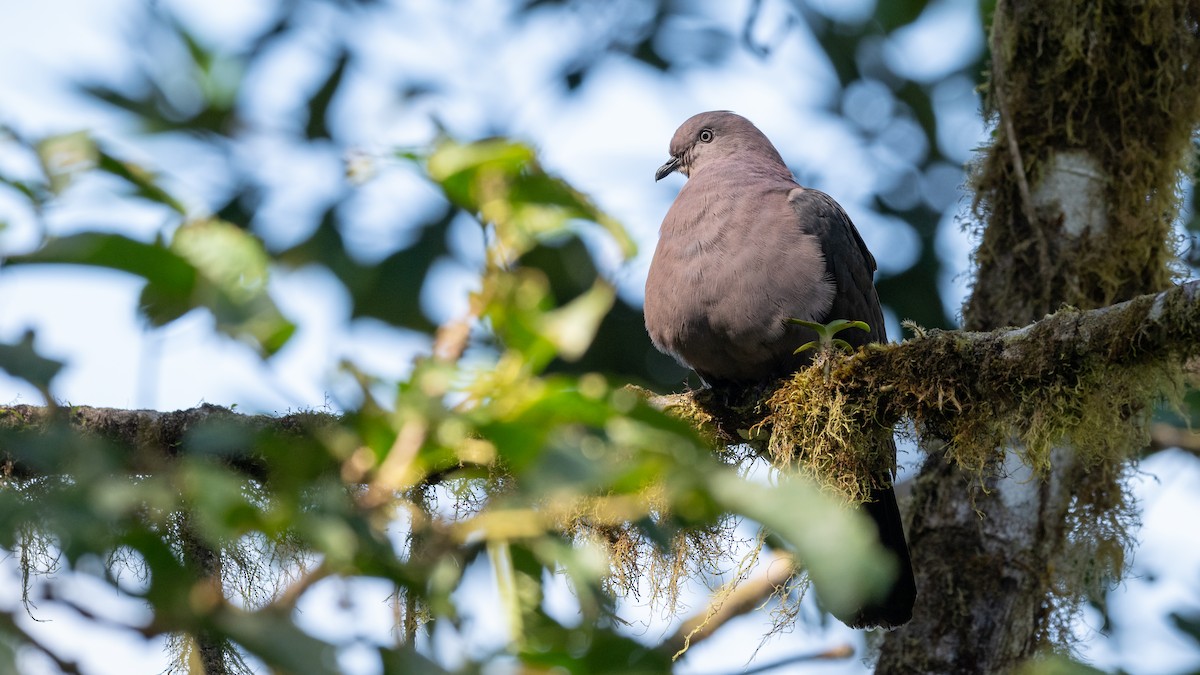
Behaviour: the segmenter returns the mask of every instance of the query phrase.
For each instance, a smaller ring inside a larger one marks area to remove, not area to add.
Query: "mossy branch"
[[[740,401],[708,389],[650,398],[657,406],[677,411],[722,444],[739,444],[786,432],[788,445],[845,453],[845,446],[864,445],[847,436],[858,430],[889,429],[903,418],[913,421],[920,435],[945,441],[948,455],[962,466],[979,471],[1015,440],[1020,440],[1025,461],[1038,470],[1048,466],[1051,448],[1067,440],[1095,461],[1147,446],[1149,416],[1157,399],[1179,393],[1184,362],[1200,353],[1200,282],[1191,282],[1160,292],[1089,312],[1067,308],[1028,326],[987,332],[928,331],[902,343],[871,346],[835,363],[828,382],[806,370],[781,383],[774,392],[750,392]],[[817,476],[835,488],[837,477]],[[844,463],[845,455],[830,461]]]
[[[971,448],[1003,446],[1005,431],[1040,440],[1079,425],[1078,411],[1094,396],[1125,408],[1105,426],[1125,426],[1131,416],[1143,413],[1154,396],[1174,389],[1185,360],[1200,354],[1200,282],[1193,281],[1162,292],[1092,311],[1065,309],[1028,326],[989,332],[930,331],[898,344],[874,345],[851,356],[836,356],[829,383],[797,374],[774,392],[755,391],[738,400],[706,389],[664,396],[642,391],[654,405],[684,414],[722,445],[767,439],[783,414],[799,412],[788,407],[787,400],[817,401],[840,395],[851,416],[887,429],[903,418],[915,421],[920,431],[959,445],[960,459],[974,467],[983,457],[970,458],[960,451],[968,441]],[[336,422],[336,415],[307,412],[278,417],[239,415],[219,406],[205,405],[190,410],[167,412],[70,406],[50,407],[19,405],[0,407],[0,434],[40,430],[56,416],[64,416],[79,433],[100,437],[128,450],[125,468],[134,473],[150,473],[181,452],[187,432],[202,423],[218,422],[243,431],[307,434]],[[49,468],[0,459],[0,475],[18,479],[54,474]],[[225,458],[252,477],[260,477],[265,468],[260,459],[246,454]],[[996,420],[1008,420],[1015,426],[1006,430]],[[1140,401],[1129,400],[1129,394],[1142,394]],[[1025,424],[1014,417],[1030,415]]]
[[[56,406],[13,405],[0,407],[0,447],[15,443],[29,446],[36,443],[42,433],[52,428],[68,428],[81,438],[104,443],[114,450],[108,454],[121,463],[121,468],[131,474],[153,474],[189,450],[186,440],[200,428],[220,431],[229,439],[249,440],[264,434],[279,436],[308,436],[330,426],[339,419],[336,415],[318,412],[300,412],[283,416],[243,415],[221,406],[206,404],[191,409],[168,412],[149,410],[131,410],[60,404]],[[28,453],[20,462],[0,451],[0,480],[7,478],[20,480],[69,473],[65,465],[57,460],[53,452],[47,452],[44,463],[33,453]],[[237,448],[206,448],[207,452],[250,478],[261,480],[267,475],[266,459],[256,454],[254,442],[236,443]]]
[[[1157,397],[1177,392],[1185,361],[1200,353],[1200,282],[1192,282],[1095,311],[1065,309],[1026,327],[985,332],[930,331],[898,344],[874,345],[851,356],[825,355],[834,361],[829,380],[801,371],[773,392],[752,391],[739,400],[707,389],[665,396],[644,392],[655,405],[681,413],[722,446],[758,442],[760,451],[773,446],[825,448],[836,455],[858,444],[852,435],[889,429],[901,419],[912,420],[921,435],[947,441],[949,455],[963,466],[980,469],[1015,438],[1024,442],[1027,462],[1036,467],[1046,467],[1051,445],[1066,440],[1100,458],[1147,446],[1149,413]],[[337,420],[333,415],[304,412],[281,417],[240,415],[210,404],[186,411],[167,412],[64,406],[55,408],[19,405],[0,407],[0,435],[44,429],[54,416],[64,416],[78,432],[103,438],[127,450],[124,467],[132,473],[151,473],[182,451],[185,433],[201,423],[218,422],[243,431],[308,434]],[[814,464],[812,472],[853,499],[859,490],[843,480],[875,460],[840,455],[829,465]],[[49,468],[5,459],[0,473],[18,479],[57,473]],[[243,454],[224,458],[252,477],[263,476],[262,459]]]

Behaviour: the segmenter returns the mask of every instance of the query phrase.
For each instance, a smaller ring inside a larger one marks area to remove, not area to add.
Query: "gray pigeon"
[[[784,322],[791,317],[824,324],[837,319],[862,320],[870,326],[870,333],[853,329],[838,334],[854,346],[886,340],[884,323],[872,276],[877,264],[844,210],[827,194],[798,185],[773,144],[750,121],[726,110],[697,114],[682,124],[670,142],[670,160],[656,171],[656,181],[676,171],[688,177],[663,222],[647,280],[644,311],[646,327],[655,346],[694,371],[713,388],[743,388],[767,383],[809,365],[812,351],[796,355],[793,350],[816,337],[812,330]],[[844,621],[855,627],[897,626],[910,620],[916,593],[910,558],[890,474],[881,476],[864,509],[878,526],[881,543],[896,557],[900,571],[889,595],[881,602],[870,604]],[[895,456],[894,440],[887,438],[891,458]]]

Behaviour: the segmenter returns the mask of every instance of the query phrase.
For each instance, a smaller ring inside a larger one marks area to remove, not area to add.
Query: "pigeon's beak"
[[[670,160],[656,170],[655,177],[656,182],[662,180],[663,178],[679,169],[681,159],[677,156],[672,156]]]

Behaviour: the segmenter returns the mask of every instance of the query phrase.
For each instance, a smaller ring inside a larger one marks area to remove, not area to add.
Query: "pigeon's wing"
[[[882,312],[873,281],[876,263],[847,214],[829,195],[817,190],[800,187],[789,192],[788,199],[802,228],[817,238],[825,261],[827,275],[835,286],[833,303],[823,324],[838,319],[863,321],[871,327],[868,333],[852,329],[839,333],[839,337],[856,346],[871,342],[883,342],[887,339]]]
[[[789,200],[802,227],[819,240],[826,266],[826,273],[835,285],[834,299],[825,323],[838,319],[862,320],[871,327],[869,334],[851,329],[838,334],[853,345],[887,341],[881,308],[872,280],[877,264],[847,214],[831,197],[817,190],[798,188],[789,192]],[[897,577],[888,595],[859,609],[854,616],[842,618],[850,625],[857,627],[883,626],[890,628],[910,621],[916,594],[915,582],[901,516],[891,483],[895,468],[895,447],[893,438],[888,434],[880,439],[879,452],[890,460],[888,469],[879,475],[863,509],[876,525],[881,543],[895,558]]]

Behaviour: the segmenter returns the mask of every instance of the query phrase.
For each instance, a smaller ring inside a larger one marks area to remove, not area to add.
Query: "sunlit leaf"
[[[444,186],[451,197],[465,206],[478,204],[478,195],[474,190],[473,181],[480,170],[498,171],[507,176],[515,175],[529,165],[535,158],[535,152],[528,146],[505,139],[489,139],[465,144],[445,141],[427,158],[427,165],[429,177]]]
[[[270,259],[260,240],[247,231],[227,222],[215,219],[188,222],[177,230],[171,244],[171,249],[190,262],[199,272],[202,283],[198,285],[195,302],[210,309],[216,319],[218,329],[235,337],[248,336],[268,354],[274,353],[284,346],[295,330],[295,326],[284,318],[269,295],[267,285]]]
[[[90,134],[84,131],[47,137],[37,144],[36,149],[43,171],[48,179],[51,192],[56,195],[62,193],[78,174],[94,168],[99,155],[99,149]]]
[[[135,164],[119,160],[105,152],[99,151],[96,168],[125,180],[135,188],[135,194],[142,198],[165,205],[182,215],[186,213],[185,207],[159,185],[156,177],[142,167]]]
[[[615,291],[608,283],[598,282],[590,290],[561,308],[547,314],[543,320],[543,332],[556,348],[559,356],[568,360],[577,360],[591,344],[601,320],[612,306],[615,299]]]
[[[258,239],[244,230],[224,221],[210,219],[189,222],[180,227],[175,233],[170,245],[171,250],[190,262],[202,275],[205,279],[227,295],[230,301],[240,304],[253,302],[265,294],[268,277],[269,257]]]
[[[117,234],[88,232],[50,240],[41,248],[29,254],[10,258],[9,264],[59,263],[87,265],[125,271],[147,279],[141,295],[142,310],[153,325],[163,325],[195,308],[204,307],[212,311],[219,329],[234,336],[248,338],[268,355],[282,348],[294,331],[294,326],[283,318],[267,292],[268,257],[257,238],[231,224],[216,220],[191,222],[179,228],[170,247],[156,243],[145,243]]]
[[[635,252],[633,241],[620,225],[597,208],[582,194],[560,179],[546,174],[537,162],[535,152],[525,145],[504,139],[491,139],[468,144],[443,141],[427,159],[427,169],[431,178],[438,182],[450,200],[469,211],[479,214],[484,221],[495,225],[501,254],[512,260],[529,250],[540,240],[563,233],[573,219],[589,220],[600,224],[613,238],[627,257]]]
[[[1060,655],[1038,656],[1017,669],[1017,675],[1100,675],[1105,672],[1090,666]]]

